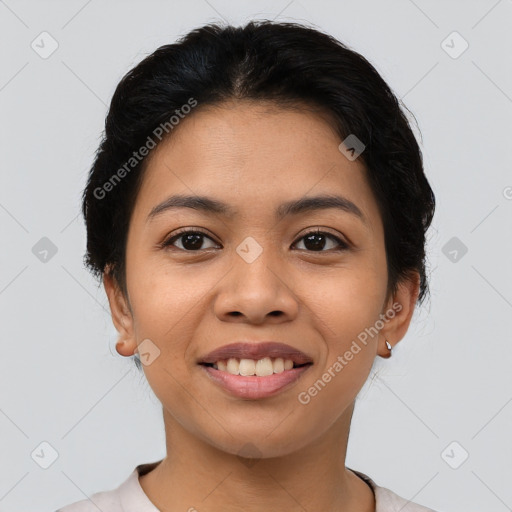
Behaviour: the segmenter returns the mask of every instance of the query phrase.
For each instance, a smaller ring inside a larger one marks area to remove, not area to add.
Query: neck
[[[375,503],[373,493],[369,486],[344,466],[351,418],[353,410],[353,405],[324,434],[302,449],[280,457],[247,459],[222,451],[194,436],[164,412],[167,444],[167,455],[155,469],[139,478],[142,488],[152,502],[163,512],[173,510],[220,512],[230,512],[239,511],[242,505],[245,512],[261,512],[271,510],[285,510],[292,512],[311,510],[358,512],[375,512]]]

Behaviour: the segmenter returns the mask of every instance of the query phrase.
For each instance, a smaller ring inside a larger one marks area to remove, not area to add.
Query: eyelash
[[[336,241],[340,247],[336,249],[323,250],[317,251],[309,251],[306,249],[300,249],[309,253],[336,252],[343,251],[348,249],[349,245],[338,237],[328,232],[316,229],[308,232],[303,235],[294,242],[294,246],[299,241],[311,234],[322,235],[327,235],[327,237]],[[171,237],[165,240],[160,246],[162,248],[171,247],[175,241],[187,234],[194,234],[203,235],[216,243],[207,233],[199,229],[192,229],[184,228],[176,233]],[[183,252],[193,253],[202,251],[200,249],[196,251],[182,249],[178,247],[173,247]]]

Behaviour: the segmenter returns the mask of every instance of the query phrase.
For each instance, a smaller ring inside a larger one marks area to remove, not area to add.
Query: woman
[[[133,357],[163,406],[167,451],[164,460],[139,465],[119,487],[60,509],[64,512],[101,510],[130,512],[171,511],[348,511],[352,512],[427,511],[375,483],[368,475],[344,466],[354,401],[378,356],[388,359],[394,346],[405,336],[416,305],[422,302],[428,290],[425,268],[425,234],[432,220],[436,200],[423,171],[421,151],[394,94],[368,60],[328,35],[301,25],[258,21],[239,27],[208,25],[191,32],[177,43],[161,47],[130,71],[120,82],[112,99],[105,130],[82,200],[87,229],[87,265],[104,284],[119,339],[116,348],[120,355]]]

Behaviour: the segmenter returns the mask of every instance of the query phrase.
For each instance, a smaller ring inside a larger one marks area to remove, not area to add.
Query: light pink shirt
[[[89,499],[82,500],[63,507],[55,512],[98,512],[98,508],[103,512],[160,512],[144,492],[139,481],[139,475],[144,475],[153,469],[160,461],[143,464],[137,466],[123,483],[113,490],[94,493]],[[366,482],[374,492],[376,504],[376,512],[436,512],[431,509],[411,502],[402,498],[386,488],[378,486],[370,477],[358,471],[351,470]],[[190,510],[195,510],[192,506]]]

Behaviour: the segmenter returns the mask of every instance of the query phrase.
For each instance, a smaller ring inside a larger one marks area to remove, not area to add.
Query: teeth
[[[273,365],[272,361],[270,357],[265,357],[265,358],[258,360],[255,365],[255,374],[258,376],[268,376],[273,374],[274,372]]]
[[[250,359],[242,359],[240,360],[239,369],[239,374],[243,376],[248,376],[255,375],[256,365],[255,361]]]
[[[284,370],[284,362],[283,358],[276,358],[274,362],[273,369],[274,373],[282,373]],[[292,361],[292,365],[293,367],[293,363]]]
[[[230,358],[227,362],[227,372],[234,375],[239,375],[239,366],[240,364],[238,360],[233,358]]]
[[[255,375],[261,377],[272,375],[274,373],[282,373],[283,371],[292,369],[294,364],[291,359],[275,358],[266,357],[259,360],[230,358],[227,360],[220,360],[215,363],[213,367],[219,370],[227,372],[233,375],[251,376]]]

